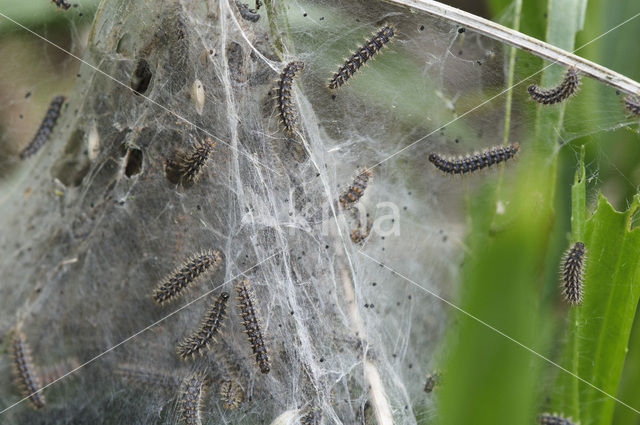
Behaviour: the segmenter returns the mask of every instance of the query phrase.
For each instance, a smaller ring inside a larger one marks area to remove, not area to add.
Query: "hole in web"
[[[137,64],[136,68],[132,76],[131,83],[131,88],[138,94],[144,94],[147,90],[150,84],[153,75],[150,68],[149,63],[144,59],[140,59]]]
[[[128,152],[125,169],[125,175],[128,177],[139,174],[141,172],[143,156],[142,151],[138,150],[140,149],[131,148]]]

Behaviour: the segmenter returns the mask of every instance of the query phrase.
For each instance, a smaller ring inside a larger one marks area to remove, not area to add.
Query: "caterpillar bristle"
[[[178,346],[177,352],[179,357],[184,359],[192,356],[198,353],[202,354],[203,350],[209,346],[211,342],[215,341],[215,336],[220,333],[221,327],[224,326],[225,311],[229,295],[227,292],[223,292],[217,299],[213,299],[203,321],[199,329],[194,331],[192,335],[184,339]]]
[[[369,179],[373,173],[369,170],[363,169],[359,175],[355,178],[352,184],[339,198],[339,202],[343,209],[346,209],[355,205],[363,195],[368,185]]]
[[[529,85],[527,89],[531,98],[536,102],[547,105],[558,103],[568,98],[576,93],[579,87],[580,81],[579,75],[575,67],[571,67],[567,71],[566,75],[559,85],[550,89],[544,89],[534,84]]]
[[[632,95],[627,95],[624,99],[624,103],[625,107],[629,112],[635,116],[640,116],[640,99],[638,96]]]
[[[364,242],[369,236],[372,228],[372,222],[368,219],[364,229],[360,222],[355,229],[352,229],[350,237],[351,237],[352,242],[356,244],[360,244]]]
[[[71,5],[68,1],[64,0],[51,0],[56,6],[62,9],[67,10],[71,7]]]
[[[234,379],[224,379],[220,386],[219,395],[224,409],[232,410],[238,408],[244,400],[244,393],[242,389]]]
[[[430,154],[428,159],[435,167],[447,174],[464,174],[474,172],[508,160],[516,156],[519,150],[519,143],[514,143],[510,145],[494,147],[475,154],[456,158],[445,157],[435,153]]]
[[[286,134],[291,135],[294,131],[297,121],[297,114],[292,101],[292,92],[293,80],[297,72],[304,69],[304,63],[300,61],[292,61],[286,65],[281,74],[277,89],[277,105],[281,120]]]
[[[179,175],[182,180],[191,183],[196,183],[207,164],[209,157],[213,150],[215,143],[211,138],[207,137],[204,141],[196,141],[190,149],[177,155],[177,162],[172,166],[176,167]]]
[[[544,413],[538,416],[538,423],[541,425],[574,425],[570,418],[565,418],[561,415],[555,413],[553,414],[548,413]]]
[[[248,279],[243,279],[236,282],[236,291],[238,295],[238,307],[247,336],[257,363],[262,373],[266,374],[270,372],[270,363],[269,356],[264,339],[261,324],[260,314],[256,302],[255,296]]]
[[[14,369],[16,374],[17,381],[22,387],[30,402],[37,409],[42,409],[45,405],[45,398],[41,391],[42,386],[39,377],[31,360],[30,349],[27,343],[25,335],[16,330],[13,340],[12,349]]]
[[[201,406],[203,394],[204,393],[207,382],[205,375],[200,373],[196,373],[184,379],[183,384],[183,388],[180,400],[180,410],[181,418],[186,424],[193,425],[201,425]]]
[[[163,282],[159,284],[152,294],[152,298],[156,303],[161,304],[171,301],[182,295],[184,289],[195,283],[205,272],[217,268],[221,263],[221,256],[218,250],[213,251],[207,250],[186,260],[184,263],[171,274],[165,278]]]
[[[248,4],[243,3],[239,0],[235,0],[236,6],[242,18],[248,21],[253,22],[257,22],[260,18],[260,14],[257,13],[257,11],[249,8]]]
[[[150,370],[145,367],[141,366],[125,364],[119,364],[115,370],[115,374],[122,377],[125,380],[141,386],[154,386],[164,388],[167,390],[172,390],[176,388],[180,385],[180,380],[173,374],[169,372],[161,372]]]
[[[344,63],[339,67],[337,72],[330,79],[326,86],[330,89],[337,89],[346,83],[363,65],[383,48],[395,35],[395,30],[392,25],[386,24],[369,38],[365,42],[362,46],[355,50],[349,58],[345,59]]]
[[[25,159],[37,153],[44,144],[48,141],[60,115],[62,106],[66,99],[64,96],[55,96],[51,102],[47,110],[44,118],[31,142],[20,152],[20,158]]]
[[[583,271],[586,260],[586,250],[583,242],[577,242],[566,251],[563,257],[561,272],[562,289],[566,300],[571,304],[579,304],[582,299]]]

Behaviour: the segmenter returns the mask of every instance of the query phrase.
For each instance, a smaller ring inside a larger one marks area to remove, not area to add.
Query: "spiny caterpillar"
[[[153,300],[159,304],[172,300],[181,295],[184,289],[193,283],[206,271],[217,267],[221,262],[220,252],[217,250],[213,251],[207,250],[186,260],[180,268],[176,269],[173,273],[165,278],[154,291],[152,295]]]
[[[239,0],[235,0],[236,7],[237,7],[242,18],[249,21],[253,22],[257,22],[260,18],[260,14],[257,13],[256,10],[250,9],[247,4],[243,3]]]
[[[357,203],[359,199],[363,196],[365,190],[368,184],[369,178],[372,174],[371,170],[363,169],[361,173],[355,178],[352,184],[339,198],[339,202],[344,209]]]
[[[570,418],[567,419],[560,415],[556,414],[544,413],[538,416],[538,421],[540,425],[574,425]]]
[[[21,151],[20,156],[21,159],[25,159],[36,153],[44,144],[49,138],[55,126],[61,110],[62,105],[66,99],[64,96],[55,96],[51,102],[44,118],[34,137],[28,145]]]
[[[627,95],[624,99],[624,104],[626,109],[632,114],[636,116],[640,116],[640,99],[636,96],[631,95]]]
[[[175,376],[169,373],[158,372],[149,370],[143,367],[134,365],[122,364],[117,366],[115,373],[126,380],[142,385],[151,385],[161,387],[170,390],[178,387],[180,383],[179,379]]]
[[[369,219],[366,225],[363,230],[363,228],[359,222],[357,227],[351,231],[351,235],[350,236],[353,243],[358,244],[362,243],[366,239],[367,239],[370,234],[372,227],[372,223]]]
[[[372,57],[382,49],[382,47],[394,37],[395,31],[392,25],[387,24],[380,29],[377,33],[374,33],[370,39],[366,40],[364,44],[355,51],[353,53],[350,58],[346,59],[343,65],[338,68],[338,70],[329,81],[327,85],[328,89],[336,89],[341,86]]]
[[[177,160],[175,165],[180,175],[183,180],[192,183],[197,181],[205,166],[215,144],[215,143],[212,139],[207,137],[204,141],[196,141],[192,147],[188,151],[179,153],[177,156]]]
[[[584,242],[577,242],[565,252],[562,263],[561,276],[562,280],[563,292],[567,301],[571,304],[576,304],[581,302],[582,296],[582,278],[586,252]]]
[[[33,366],[30,355],[30,351],[24,335],[17,330],[14,338],[12,347],[14,368],[19,382],[34,407],[37,409],[43,408],[45,404],[45,399],[42,393],[37,391],[41,389],[41,385],[40,380]]]
[[[201,417],[200,413],[202,397],[206,383],[206,377],[202,374],[196,373],[186,378],[183,382],[183,390],[180,401],[181,411],[181,417],[185,423],[190,425],[194,424],[201,425]]]
[[[202,349],[209,346],[210,343],[215,340],[215,336],[220,332],[220,329],[223,325],[223,321],[225,317],[225,312],[226,306],[229,296],[228,292],[223,292],[218,298],[211,303],[206,315],[199,329],[190,336],[184,339],[178,346],[178,356],[181,358],[186,358],[194,355],[198,353],[202,354]]]
[[[578,89],[580,82],[579,76],[576,68],[571,66],[568,70],[563,80],[558,86],[551,89],[543,89],[534,84],[529,85],[527,89],[532,99],[537,102],[546,105],[558,103],[572,96]]]
[[[236,289],[238,296],[238,308],[240,312],[248,339],[251,345],[257,363],[262,373],[266,374],[270,372],[270,367],[269,356],[265,344],[261,327],[259,311],[256,304],[254,294],[250,283],[246,278],[236,283]]]
[[[72,5],[65,0],[51,0],[56,6],[65,10],[69,9],[71,6]]]
[[[237,408],[243,402],[244,398],[244,394],[242,388],[238,385],[236,381],[232,379],[225,379],[220,386],[219,392],[220,398],[223,404],[223,408],[231,410]]]
[[[476,154],[455,158],[447,158],[435,153],[430,154],[428,159],[437,168],[445,173],[452,174],[463,174],[477,171],[508,160],[516,155],[519,150],[519,143],[514,143],[507,146],[499,146],[488,149]]]
[[[277,89],[277,105],[280,115],[281,120],[284,126],[285,133],[289,135],[293,133],[297,120],[295,108],[291,100],[291,92],[294,78],[297,72],[304,69],[304,63],[300,61],[292,61],[286,65],[281,74]]]

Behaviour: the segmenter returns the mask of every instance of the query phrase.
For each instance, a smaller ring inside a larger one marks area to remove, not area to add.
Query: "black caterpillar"
[[[234,409],[240,406],[244,399],[244,394],[242,389],[237,383],[234,379],[226,379],[220,384],[219,394],[224,408],[230,410]]]
[[[277,105],[281,120],[284,126],[285,133],[289,135],[293,133],[297,120],[297,116],[294,105],[291,100],[291,92],[294,78],[297,72],[304,69],[304,63],[300,61],[292,61],[286,65],[281,74],[277,89]]]
[[[207,137],[204,141],[196,141],[192,147],[187,151],[178,154],[176,163],[172,166],[176,167],[176,166],[182,180],[193,183],[197,181],[206,165],[210,154],[213,150],[215,143],[212,139]]]
[[[632,114],[636,116],[640,116],[640,99],[636,96],[631,95],[627,95],[624,100],[624,104],[626,109]]]
[[[586,252],[584,242],[576,242],[573,246],[566,251],[563,258],[561,273],[563,292],[565,297],[569,303],[574,304],[580,303],[582,299],[582,278]]]
[[[141,366],[123,364],[116,366],[115,373],[124,379],[133,383],[146,386],[150,385],[160,387],[169,390],[173,390],[180,385],[180,380],[174,375],[170,373],[158,372],[149,370]]]
[[[456,158],[447,158],[435,153],[430,154],[428,159],[435,167],[444,172],[450,174],[462,174],[474,172],[508,160],[516,155],[519,150],[519,143],[514,143],[507,146],[500,146],[485,150],[479,153]]]
[[[217,250],[213,251],[209,250],[201,253],[187,260],[173,273],[167,277],[154,291],[152,295],[154,302],[161,304],[174,299],[181,295],[183,290],[197,280],[205,271],[217,267],[221,262],[220,252]]]
[[[351,57],[345,60],[344,64],[338,68],[338,70],[329,81],[327,85],[328,89],[336,89],[345,84],[348,79],[357,71],[370,59],[384,47],[395,35],[395,31],[392,25],[387,24],[380,29],[377,33],[374,33],[370,39],[366,40],[364,44],[352,53]]]
[[[257,363],[262,373],[266,374],[270,372],[270,362],[268,353],[265,344],[260,321],[260,315],[255,301],[255,297],[249,281],[246,279],[236,282],[236,290],[238,294],[238,308],[240,312],[248,339],[251,345]]]
[[[566,420],[562,415],[555,414],[544,413],[538,416],[538,421],[540,425],[574,425],[570,418]]]
[[[537,102],[546,105],[558,103],[572,96],[578,89],[580,82],[579,76],[576,68],[572,67],[568,69],[568,70],[562,82],[558,86],[551,89],[543,89],[534,84],[529,85],[527,89],[532,99]]]
[[[44,144],[49,138],[55,126],[61,111],[61,108],[66,99],[64,96],[56,96],[51,102],[44,118],[40,126],[35,135],[27,147],[22,150],[20,154],[20,159],[25,159],[36,153]]]
[[[65,10],[69,9],[71,6],[72,5],[65,0],[51,0],[56,6]]]
[[[372,174],[371,170],[364,169],[354,180],[352,184],[339,198],[339,202],[344,209],[354,205],[363,196],[364,192],[367,187],[369,179]]]
[[[260,18],[260,14],[257,13],[256,10],[250,9],[247,4],[243,3],[239,0],[235,0],[236,7],[237,7],[242,18],[248,21],[253,22],[257,22]]]
[[[13,341],[12,349],[13,353],[13,362],[18,381],[23,388],[25,393],[32,404],[37,409],[42,409],[45,405],[45,399],[41,392],[37,392],[41,389],[41,382],[32,364],[29,348],[24,335],[17,331]]]
[[[227,292],[223,292],[218,298],[212,302],[202,323],[199,329],[190,336],[186,338],[179,344],[177,352],[180,358],[186,358],[194,355],[198,353],[202,354],[202,350],[207,347],[213,341],[215,341],[215,336],[220,332],[225,316],[225,311],[229,295]]]
[[[201,402],[206,383],[206,377],[202,374],[196,373],[186,378],[183,382],[183,390],[180,401],[181,411],[181,417],[184,422],[189,425],[201,425]]]

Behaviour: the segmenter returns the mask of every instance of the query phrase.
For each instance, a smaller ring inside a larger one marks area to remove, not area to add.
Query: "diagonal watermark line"
[[[226,284],[241,276],[279,254],[283,251],[281,249],[273,254],[229,279],[212,289],[206,292],[198,297],[146,327],[130,336],[99,354],[90,359],[79,366],[63,375],[34,392],[27,395],[25,397],[0,411],[0,415],[21,403],[36,394],[41,392],[45,389],[93,362],[143,333],[181,311],[217,290]]]
[[[136,92],[139,96],[172,115],[178,119],[188,124],[224,145],[244,156],[254,163],[279,175],[282,174],[275,170],[255,159],[251,155],[236,148],[227,142],[214,135],[207,130],[195,124],[176,112],[168,108],[145,95]],[[118,84],[135,93],[135,91],[127,84],[110,75],[58,45],[49,40],[1,12],[0,16],[4,18],[56,48],[84,64]]]
[[[411,143],[382,160],[367,169],[369,171],[421,142],[437,132],[487,104],[533,77],[541,73],[548,68],[557,63],[558,62],[552,62],[538,71],[526,77],[500,92],[479,104],[450,121],[441,126],[424,136]],[[612,28],[572,51],[571,53],[575,53],[580,50],[596,41],[638,17],[640,13],[638,13]]]
[[[416,282],[392,268],[370,256],[362,251],[358,250],[358,253],[368,258],[374,262],[385,268],[401,278],[409,282],[413,285],[435,297],[449,306],[488,328],[545,361],[598,391],[604,395],[626,407],[636,413],[640,414],[640,411],[634,408],[586,380],[563,367],[557,363],[534,350],[491,325],[463,309],[432,291],[420,285]]]

